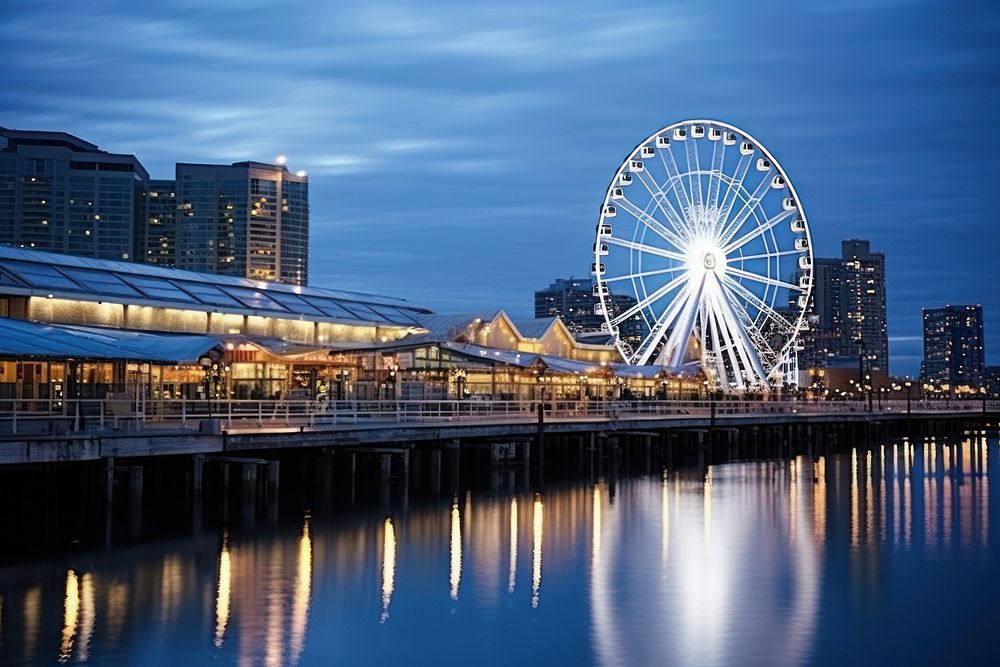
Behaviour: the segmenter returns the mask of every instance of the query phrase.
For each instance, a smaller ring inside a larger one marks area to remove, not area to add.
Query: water
[[[0,572],[0,663],[92,662],[99,664],[289,664],[580,665],[993,664],[1000,647],[1000,571],[997,567],[1000,524],[1000,445],[992,438],[944,446],[895,443],[824,457],[728,464],[659,475],[556,483],[536,492],[461,491],[457,497],[390,510],[350,510],[323,517],[305,514],[286,524],[208,529],[187,537],[88,551],[4,567]]]

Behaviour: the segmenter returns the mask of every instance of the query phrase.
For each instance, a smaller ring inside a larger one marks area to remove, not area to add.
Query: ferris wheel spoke
[[[704,208],[704,202],[702,195],[698,149],[697,142],[692,139],[686,142],[686,153],[688,172],[688,183],[691,194],[692,201],[699,207]]]
[[[671,177],[668,169],[668,179],[666,187],[658,182],[649,171],[637,172],[639,179],[649,192],[654,201],[668,219],[681,233],[681,237],[691,237],[691,230],[687,222],[683,211],[685,207],[677,188],[679,176],[675,179]],[[669,194],[672,190],[681,210],[677,210],[672,203]],[[646,177],[654,184],[655,190],[646,181]],[[661,160],[666,167],[666,162],[661,153]]]
[[[731,289],[734,294],[751,303],[758,309],[765,319],[773,319],[776,324],[782,324],[789,334],[795,331],[795,327],[769,305],[740,283],[725,275],[723,279],[726,286]]]
[[[697,286],[690,290],[690,294],[677,323],[667,340],[666,344],[660,353],[662,358],[668,358],[672,367],[680,367],[693,331],[699,306],[703,296],[706,279],[704,274],[698,282]]]
[[[740,299],[728,289],[724,289],[723,291],[731,306],[736,310],[738,315],[748,331],[756,332],[754,336],[758,349],[768,353],[773,358],[775,355],[774,351],[760,333],[754,320],[747,311]],[[786,335],[792,330],[790,326],[781,332]],[[787,320],[781,318],[781,324],[787,324]],[[769,320],[765,319],[762,324],[766,324]]]
[[[645,271],[607,278],[602,278],[600,279],[602,283],[608,283],[651,276],[677,272],[680,271],[686,271],[688,268],[681,266],[662,269]]]
[[[724,246],[723,253],[727,254],[741,247],[754,239],[770,230],[795,213],[795,210],[789,211],[783,210],[735,241],[731,242]]]
[[[721,179],[722,169],[725,159],[726,144],[722,141],[716,141],[713,145],[713,151],[706,204],[710,209],[717,209],[719,203],[718,199],[721,187],[722,180]]]
[[[687,279],[687,275],[682,275],[677,277],[655,290],[609,321],[609,324],[613,327],[630,318],[684,283]]]
[[[671,231],[647,212],[640,208],[634,203],[626,198],[616,200],[623,209],[659,236],[679,250],[683,250],[686,245],[683,240]]]
[[[766,381],[767,373],[764,369],[761,359],[747,332],[749,327],[740,326],[739,321],[730,301],[721,289],[721,295],[718,301],[725,322],[735,334],[735,339],[737,343],[737,351],[744,361],[745,369],[748,373],[752,372],[759,377],[762,381]]]
[[[762,382],[766,382],[766,368],[774,369],[779,358],[757,327],[752,323],[752,319],[740,301],[730,293],[726,292],[725,296],[732,308],[736,310],[745,323],[745,330],[747,334],[748,344],[754,352],[754,357],[761,361],[761,370],[765,370],[765,374],[761,375]]]
[[[671,184],[682,210],[685,214],[693,208],[693,202],[689,193],[684,187],[682,177],[670,147],[668,146],[665,153],[670,157],[669,163],[664,156],[664,152],[660,150],[660,157],[668,176],[668,180]],[[680,195],[682,192],[684,196],[684,201],[682,201]]]
[[[728,218],[730,211],[737,199],[751,162],[753,157],[741,154],[740,159],[732,176],[729,180],[727,189],[724,195],[717,220],[717,230],[721,231],[725,222]]]
[[[739,361],[740,356],[736,349],[736,342],[728,327],[725,323],[725,318],[719,316],[723,310],[720,298],[725,298],[723,293],[721,284],[716,283],[716,289],[712,290],[712,298],[716,306],[710,309],[711,314],[714,320],[714,327],[717,334],[716,344],[720,349],[716,359],[720,378],[724,380],[726,376],[724,369],[724,361],[721,354],[721,349],[724,345],[733,372],[734,378],[739,388],[743,388],[744,382],[740,373],[741,365]],[[723,339],[720,343],[719,336]]]
[[[803,289],[798,285],[767,276],[763,276],[727,265],[726,271],[749,280],[772,286],[791,290],[802,291]]]
[[[648,212],[641,209],[629,199],[622,197],[621,201],[628,212],[664,239],[679,249],[683,249],[686,245],[683,239],[667,227]],[[661,211],[665,217],[676,225],[679,220],[676,212],[668,212],[660,201],[666,197],[652,176],[648,176],[656,187],[655,191],[646,181],[643,172],[636,172],[636,175],[650,194],[652,200]],[[637,215],[634,211],[640,211],[642,215]]]
[[[646,244],[636,242],[611,236],[601,237],[604,242],[620,246],[632,250],[682,262],[686,261],[686,257],[678,253]]]
[[[790,255],[799,255],[804,251],[794,250],[777,251],[760,254],[734,257],[728,260],[730,262],[742,262],[754,260],[767,259]]]
[[[636,350],[635,361],[638,365],[646,365],[653,351],[677,316],[689,297],[688,290],[684,289],[676,295],[657,320],[655,325],[650,328],[650,332]]]
[[[653,201],[671,223],[681,232],[681,237],[674,234],[680,242],[674,244],[679,248],[685,247],[684,237],[691,237],[690,229],[682,213],[678,212],[673,205],[668,194],[670,190],[674,190],[677,197],[676,190],[673,183],[668,184],[667,188],[660,184],[650,172],[644,171],[636,174],[650,195]],[[650,186],[647,182],[647,177],[655,187]]]
[[[713,306],[710,294],[703,302],[701,311],[699,315],[701,319],[704,334],[702,338],[702,353],[705,358],[711,357],[711,363],[715,368],[717,380],[720,384],[726,379],[725,364],[723,350],[729,345],[722,333],[716,310]]]
[[[724,221],[722,227],[723,231],[719,234],[723,244],[727,244],[732,238],[742,228],[743,224],[753,212],[754,208],[761,202],[766,195],[770,187],[770,176],[771,170],[768,170],[763,180],[758,184],[753,193],[744,203],[737,214],[732,221]]]

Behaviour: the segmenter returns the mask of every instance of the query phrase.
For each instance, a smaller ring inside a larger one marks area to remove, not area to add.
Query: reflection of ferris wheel
[[[689,120],[667,126],[638,145],[618,169],[605,197],[598,226],[592,268],[607,330],[619,335],[622,324],[640,318],[644,334],[632,342],[616,334],[616,342],[628,363],[680,367],[687,359],[698,358],[705,373],[723,388],[741,389],[765,386],[780,379],[783,365],[795,354],[795,337],[801,328],[812,285],[812,254],[809,228],[799,199],[785,172],[769,152],[748,134],[729,124],[708,120]],[[634,295],[636,303],[622,307],[618,295]]]

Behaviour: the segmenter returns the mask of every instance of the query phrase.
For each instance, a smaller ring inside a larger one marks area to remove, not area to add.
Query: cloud
[[[280,152],[311,177],[314,278],[327,283],[398,294],[456,311],[498,306],[529,309],[532,293],[558,275],[586,274],[599,202],[615,169],[634,144],[657,128],[689,116],[717,117],[747,128],[775,154],[790,176],[806,207],[818,256],[835,255],[843,237],[869,238],[888,255],[892,345],[894,363],[913,373],[911,353],[921,332],[920,306],[965,301],[984,303],[989,354],[1000,352],[1000,295],[993,282],[998,241],[993,176],[1000,168],[1000,89],[994,84],[1000,63],[1000,9],[990,2],[894,0],[819,6],[783,0],[761,5],[711,0],[697,4],[638,0],[619,7],[585,0],[572,6],[515,0],[495,5],[450,1],[417,4],[388,0],[354,3],[302,2],[280,6],[260,0],[69,3],[41,0],[7,6],[0,24],[0,125],[68,130],[113,151],[136,153],[155,176],[169,176],[176,161],[270,160]]]

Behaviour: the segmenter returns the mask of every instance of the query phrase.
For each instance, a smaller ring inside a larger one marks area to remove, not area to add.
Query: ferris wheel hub
[[[704,258],[704,268],[707,270],[711,270],[715,268],[717,264],[716,257],[714,252],[706,252]]]

